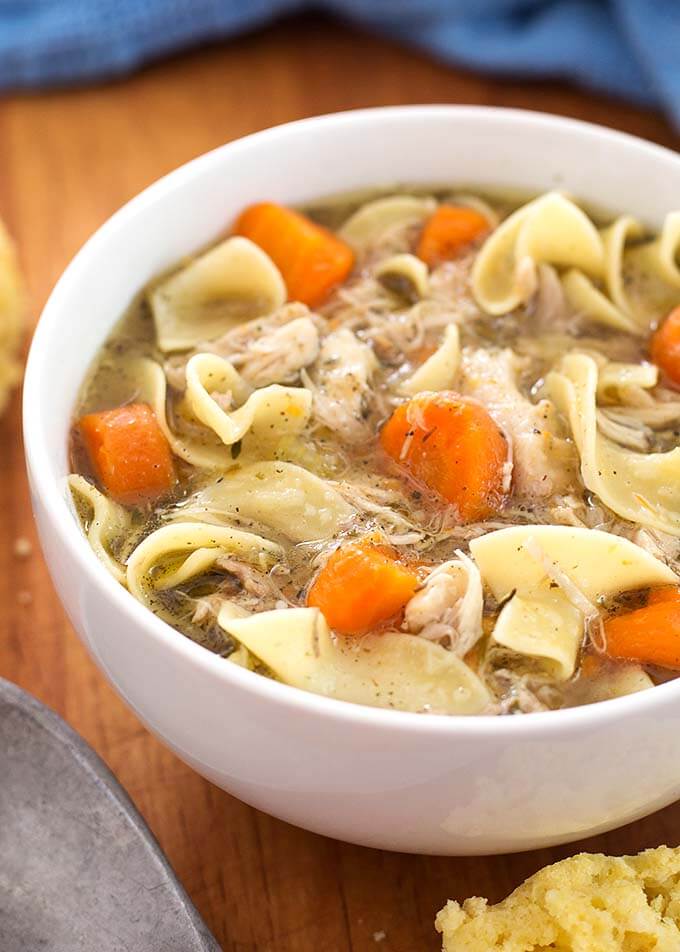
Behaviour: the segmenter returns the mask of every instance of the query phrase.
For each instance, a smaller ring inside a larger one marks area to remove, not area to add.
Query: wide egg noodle
[[[593,322],[632,334],[640,334],[641,330],[637,322],[628,314],[619,308],[582,272],[577,269],[570,269],[561,278],[562,287],[566,298],[570,306],[575,313],[586,317]]]
[[[540,548],[547,563],[552,564],[572,582],[588,600],[595,602],[598,598],[636,589],[677,583],[678,578],[671,569],[640,546],[623,537],[599,530],[568,526],[548,525],[525,525],[499,529],[471,541],[470,550],[485,583],[500,603],[514,593],[527,598],[542,585],[548,575],[545,562],[532,555],[530,542]]]
[[[109,499],[81,475],[73,474],[68,477],[68,485],[76,505],[91,513],[86,521],[87,527],[87,537],[92,550],[118,583],[125,584],[126,578],[125,568],[112,552],[112,544],[117,540],[122,540],[130,528],[130,515],[122,506]]]
[[[651,263],[651,267],[657,272],[662,279],[675,288],[680,288],[680,210],[667,214],[660,235],[641,251]]]
[[[519,233],[533,203],[529,203],[514,212],[497,227],[486,240],[477,254],[472,273],[472,284],[473,294],[479,306],[490,314],[499,315],[510,312],[521,303],[522,293],[516,278],[517,263],[515,257],[515,247]]]
[[[598,431],[596,398],[598,379],[598,366],[592,358],[584,354],[570,354],[546,377],[546,391],[568,421],[581,459],[581,474],[586,487],[619,516],[635,523],[680,536],[680,446],[666,453],[640,453],[625,449]]]
[[[521,269],[526,259],[535,264],[543,262],[555,265],[580,269],[596,277],[602,277],[604,266],[604,251],[600,235],[586,214],[569,199],[557,192],[550,192],[516,210],[491,234],[482,247],[476,259],[472,275],[473,293],[477,302],[488,314],[500,315],[508,313],[527,300],[527,292],[521,280]]]
[[[212,481],[191,496],[177,511],[180,518],[189,518],[237,516],[270,527],[296,543],[328,539],[336,536],[355,513],[353,507],[328,483],[300,466],[286,462],[263,461],[246,465],[228,472],[218,481]]]
[[[450,323],[445,329],[443,339],[436,351],[399,386],[400,392],[405,395],[412,396],[424,391],[440,391],[449,389],[453,387],[460,363],[460,338],[458,326]]]
[[[263,612],[248,618],[233,618],[230,613],[219,613],[218,622],[223,629],[263,663],[284,683],[321,695],[365,705],[387,707],[404,711],[424,711],[443,714],[476,714],[482,712],[491,702],[483,683],[463,661],[441,646],[417,636],[393,632],[349,638],[333,635],[321,613],[312,607]]]
[[[529,212],[518,234],[515,254],[517,263],[528,257],[536,263],[543,262],[559,266],[573,266],[597,276],[602,274],[604,267],[604,251],[601,238],[595,226],[587,215],[571,200],[558,192],[548,192],[537,200]]]
[[[637,364],[621,362],[607,361],[599,368],[597,387],[597,398],[611,402],[624,402],[628,393],[637,389],[648,390],[656,386],[658,381],[658,368],[652,363],[645,361]]]
[[[186,368],[186,403],[195,417],[216,434],[225,446],[231,446],[250,432],[254,438],[271,444],[283,436],[296,435],[306,426],[311,412],[312,394],[308,389],[297,387],[287,387],[275,384],[252,391],[245,401],[236,409],[227,411],[214,399],[213,394],[231,395],[239,401],[235,384],[242,379],[229,362],[214,354],[197,354],[188,361]]]
[[[587,276],[573,268],[562,277],[563,288],[572,308],[603,324],[635,334],[645,334],[675,306],[680,302],[680,268],[677,263],[680,247],[680,212],[673,212],[666,216],[661,232],[656,238],[641,242],[645,230],[641,223],[630,216],[621,216],[600,232],[605,254],[604,287],[599,290]]]
[[[649,319],[639,315],[630,301],[624,278],[624,263],[627,243],[640,239],[644,232],[643,226],[631,216],[620,216],[615,222],[600,231],[605,259],[603,287],[598,289],[590,278],[577,269],[570,269],[562,278],[562,284],[566,297],[574,311],[584,314],[593,321],[633,334],[643,334],[649,329]]]
[[[429,271],[425,262],[410,253],[402,253],[393,255],[379,262],[374,271],[375,277],[385,286],[389,289],[403,289],[405,294],[414,299],[421,299],[427,296],[429,289]]]
[[[605,251],[605,285],[610,298],[616,308],[624,314],[630,315],[630,308],[625,287],[623,271],[625,250],[628,242],[640,239],[644,233],[644,229],[640,222],[630,216],[624,215],[616,219],[612,224],[600,231]]]
[[[194,260],[153,289],[148,296],[156,328],[158,346],[164,352],[191,349],[202,341],[212,340],[245,319],[260,317],[270,313],[285,303],[287,296],[285,284],[279,270],[264,251],[247,238],[236,236],[227,239]],[[238,307],[228,307],[229,302],[237,302]]]
[[[154,592],[170,589],[204,573],[210,569],[218,558],[225,555],[232,555],[259,568],[266,569],[283,557],[283,551],[279,545],[255,534],[237,529],[196,522],[187,523],[177,522],[157,529],[144,539],[131,554],[127,563],[127,582],[130,592],[141,602],[148,605],[152,602]]]
[[[486,584],[499,602],[508,600],[501,610],[492,633],[492,642],[519,654],[537,659],[556,680],[566,680],[574,673],[586,617],[599,598],[634,589],[677,582],[677,577],[669,568],[646,551],[628,540],[602,531],[575,527],[536,525],[508,527],[487,534],[470,542],[470,550]]]
[[[665,317],[669,311],[680,303],[680,211],[667,214],[660,234],[652,240],[635,245],[625,251],[623,262],[623,278],[622,285],[629,309],[640,326],[646,331]]]
[[[231,454],[222,441],[210,430],[205,430],[205,434],[180,437],[169,425],[167,414],[167,380],[162,367],[154,360],[147,358],[140,358],[131,365],[130,372],[136,386],[137,398],[151,406],[158,423],[175,455],[194,466],[210,470],[223,469],[232,463]],[[237,372],[232,368],[235,375],[241,379]]]
[[[556,681],[564,681],[571,677],[574,672],[583,633],[584,618],[582,613],[569,601],[561,590],[554,588],[546,581],[535,588],[529,597],[515,595],[504,605],[499,614],[492,635],[493,642],[516,653],[538,659]]]
[[[148,358],[139,358],[131,368],[138,398],[150,405],[174,454],[194,466],[210,470],[225,469],[233,463],[230,447],[248,433],[269,444],[284,437],[298,434],[307,423],[311,410],[312,394],[306,389],[272,385],[254,391],[229,362],[214,354],[197,354],[186,364],[186,394],[175,412],[193,425],[191,435],[179,435],[170,426],[167,414],[167,381],[161,365]],[[224,410],[210,394],[227,394],[240,405],[235,411]],[[205,429],[200,435],[196,433],[196,422],[203,424]]]
[[[358,253],[364,252],[367,248],[379,242],[386,233],[399,228],[406,228],[413,225],[421,224],[436,210],[437,204],[434,198],[405,195],[394,195],[368,202],[360,207],[343,225],[337,235],[349,244]]]

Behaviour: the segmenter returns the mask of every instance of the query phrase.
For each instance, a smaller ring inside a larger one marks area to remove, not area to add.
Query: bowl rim
[[[286,122],[230,141],[192,159],[158,179],[131,198],[87,239],[62,273],[45,303],[34,333],[26,365],[23,396],[23,430],[26,460],[33,493],[39,496],[50,527],[85,580],[125,621],[138,626],[186,663],[221,680],[226,689],[230,684],[259,697],[261,701],[286,708],[292,713],[305,713],[378,729],[437,735],[462,732],[471,735],[550,735],[571,729],[588,729],[664,706],[666,701],[680,698],[680,678],[638,693],[582,706],[515,716],[423,714],[368,706],[330,698],[278,682],[236,665],[225,664],[225,659],[185,636],[150,611],[113,578],[94,553],[79,525],[65,507],[63,480],[54,474],[51,457],[43,440],[38,382],[49,363],[49,340],[63,317],[62,305],[87,269],[91,254],[133,224],[137,215],[149,206],[169,200],[174,192],[221,160],[224,153],[245,151],[255,144],[272,145],[290,133],[312,134],[315,129],[331,126],[350,126],[365,122],[466,118],[491,125],[504,121],[541,128],[548,134],[552,129],[598,140],[615,141],[650,158],[680,160],[675,151],[624,132],[584,121],[531,110],[472,105],[423,104],[347,110]]]

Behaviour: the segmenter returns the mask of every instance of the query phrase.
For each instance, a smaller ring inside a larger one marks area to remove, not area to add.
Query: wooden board
[[[253,811],[200,778],[149,735],[113,692],[85,654],[60,608],[36,545],[23,464],[18,396],[0,425],[0,473],[4,495],[0,511],[0,675],[19,683],[62,714],[105,758],[149,822],[179,876],[227,952],[351,952],[437,950],[432,918],[446,898],[482,894],[496,901],[538,867],[581,848],[622,852],[679,840],[680,804],[628,828],[575,846],[521,855],[473,859],[410,857],[357,848],[311,835]],[[205,150],[268,125],[318,113],[363,106],[431,101],[493,104],[539,109],[602,122],[674,147],[678,142],[662,117],[557,85],[494,81],[436,64],[421,56],[321,19],[296,19],[246,38],[155,66],[128,80],[81,90],[10,96],[0,99],[0,212],[17,239],[28,280],[34,322],[56,278],[83,241],[121,204],[160,175]],[[34,554],[23,560],[13,552],[13,541],[22,536],[33,541]]]

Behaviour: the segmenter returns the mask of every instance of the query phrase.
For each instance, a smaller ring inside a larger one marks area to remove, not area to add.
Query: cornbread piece
[[[436,917],[436,929],[443,934],[443,952],[623,952],[678,952],[680,948],[680,848],[672,849],[664,846],[629,857],[610,857],[600,854],[580,854],[544,868],[528,879],[503,901],[490,907],[486,899],[472,898],[461,904],[450,900]]]
[[[0,413],[4,409],[11,389],[20,380],[20,365],[17,358],[17,354],[21,338],[23,320],[24,300],[23,283],[20,276],[14,247],[4,227],[0,221]]]

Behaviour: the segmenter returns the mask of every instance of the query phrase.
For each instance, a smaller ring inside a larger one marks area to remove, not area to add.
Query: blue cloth
[[[563,78],[640,103],[664,108],[680,128],[680,0],[317,0],[313,4],[302,0],[0,0],[0,87],[13,88],[72,83],[106,78],[128,72],[148,60],[219,37],[234,35],[309,6],[335,13],[400,41],[416,45],[444,60],[500,75]]]

